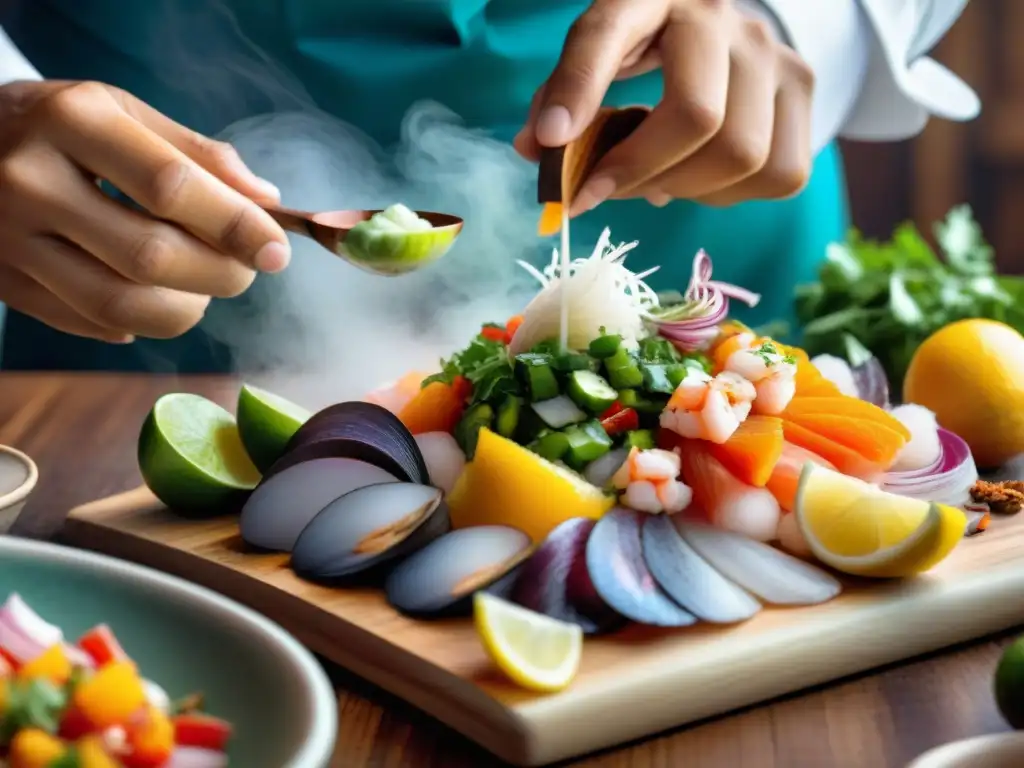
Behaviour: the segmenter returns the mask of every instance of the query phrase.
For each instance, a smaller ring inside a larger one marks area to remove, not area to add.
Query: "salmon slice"
[[[781,455],[784,441],[782,420],[776,417],[766,416],[749,416],[724,444],[709,443],[710,453],[741,481],[751,486],[762,487],[768,482],[776,463]]]
[[[906,442],[911,436],[909,430],[897,419],[883,409],[873,404],[855,397],[840,395],[830,397],[812,396],[800,396],[799,393],[787,406],[783,418],[796,417],[807,415],[824,415],[841,416],[872,421],[898,433]]]
[[[821,435],[799,424],[783,418],[783,428],[785,440],[820,456],[832,464],[839,472],[869,481],[873,481],[885,472],[885,467],[872,462],[853,450]]]
[[[793,511],[800,476],[804,466],[808,462],[813,462],[827,469],[836,470],[832,464],[817,454],[790,442],[784,442],[782,448],[780,456],[765,487],[775,496],[783,510],[789,512]]]
[[[880,423],[865,419],[829,414],[789,414],[787,418],[825,438],[829,439],[855,451],[869,461],[887,468],[893,463],[897,454],[907,442],[901,434]]]

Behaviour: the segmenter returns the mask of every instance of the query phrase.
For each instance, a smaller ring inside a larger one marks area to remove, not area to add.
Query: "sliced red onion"
[[[760,295],[728,283],[712,280],[712,261],[705,251],[700,250],[694,260],[691,280],[684,295],[685,303],[656,317],[655,321],[660,335],[669,340],[680,350],[689,352],[698,350],[717,336],[717,325],[728,315],[729,299],[735,299],[753,307],[760,301]]]
[[[17,593],[12,593],[0,609],[0,646],[18,661],[23,663],[36,657],[54,645],[63,642],[63,633],[59,628],[46,622],[27,605]]]
[[[959,506],[969,501],[969,489],[978,480],[978,472],[967,443],[955,433],[940,427],[938,431],[941,449],[939,458],[930,466],[921,469],[902,472],[890,472],[885,475],[881,484],[883,490],[912,498],[955,506]]]
[[[876,357],[872,356],[859,365],[853,367],[852,372],[858,391],[859,398],[882,408],[888,408],[890,404],[890,393],[887,375],[880,361]]]
[[[88,669],[95,669],[95,663],[92,657],[87,653],[77,646],[65,642],[62,647],[66,657],[73,666]]]
[[[566,395],[560,395],[553,398],[533,403],[532,408],[546,425],[553,429],[560,429],[571,424],[582,422],[587,418],[586,413],[579,409],[573,401]]]
[[[625,448],[618,448],[607,453],[587,465],[583,473],[584,478],[590,483],[600,488],[604,488],[608,485],[612,478],[625,462],[629,454],[629,450]]]
[[[176,747],[169,760],[164,764],[163,768],[223,768],[228,765],[228,757],[224,752],[192,747]]]

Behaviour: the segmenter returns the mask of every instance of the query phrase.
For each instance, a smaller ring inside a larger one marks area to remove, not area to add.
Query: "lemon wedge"
[[[555,692],[563,689],[571,683],[578,670],[582,653],[583,637],[580,627],[547,617],[483,592],[477,592],[474,597],[474,622],[485,649],[499,668],[516,683],[527,689],[542,692]]]
[[[967,522],[964,512],[953,507],[919,500],[885,492],[873,485],[808,462],[800,475],[794,510],[796,519],[813,554],[822,562],[841,572],[859,576],[883,578],[907,577],[929,570],[946,557],[963,538]]]

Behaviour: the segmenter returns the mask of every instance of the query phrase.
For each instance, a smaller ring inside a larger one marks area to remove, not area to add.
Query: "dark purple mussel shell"
[[[761,603],[751,595],[724,577],[695,551],[680,535],[670,515],[648,515],[642,526],[643,556],[652,575],[665,592],[674,600],[700,619],[711,623],[733,623],[751,618],[761,610]]]
[[[336,499],[364,486],[398,482],[399,478],[379,466],[350,458],[319,458],[294,465],[262,480],[243,506],[240,519],[240,530],[243,540],[251,546],[274,551],[290,551],[299,535],[320,510]]]
[[[264,474],[265,480],[295,465],[312,460],[326,458],[347,458],[366,462],[384,469],[401,481],[429,485],[428,471],[418,445],[410,432],[394,414],[379,405],[358,401],[351,401],[330,406],[313,415],[293,436],[287,445],[283,454]]]
[[[600,598],[619,614],[637,623],[662,627],[676,627],[693,625],[697,618],[672,599],[656,582],[644,559],[641,531],[644,514],[622,507],[615,507],[599,520],[590,534],[586,549],[586,563],[591,582]]]
[[[472,612],[472,595],[481,590],[508,598],[520,568],[532,552],[531,540],[525,533],[512,527],[495,525],[463,528],[445,534],[400,562],[388,575],[385,586],[387,601],[405,615],[422,618],[467,615]]]
[[[610,631],[623,625],[624,619],[616,613],[597,595],[586,567],[586,547],[591,532],[595,526],[595,520],[587,518],[571,518],[553,529],[519,571],[511,596],[514,601],[536,612],[579,626],[586,635]]]
[[[371,571],[376,575],[405,555],[417,550],[446,533],[451,525],[441,490],[429,486],[407,483],[386,483],[359,488],[332,501],[319,512],[301,532],[292,550],[291,567],[298,575],[310,580],[324,582],[338,582],[357,576],[367,577]]]

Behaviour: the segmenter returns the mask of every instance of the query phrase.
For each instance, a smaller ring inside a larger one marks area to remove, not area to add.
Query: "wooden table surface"
[[[596,768],[901,768],[920,753],[944,742],[1007,729],[997,712],[991,691],[993,669],[1009,636],[1002,636],[890,668],[723,717],[570,763]],[[101,375],[39,375],[1,374],[0,379],[0,443],[15,446],[32,456],[39,465],[40,482],[12,533],[43,538],[56,538],[66,512],[76,505],[139,485],[135,454],[137,433],[146,413],[158,395],[172,391],[194,391],[229,405],[237,394],[237,383],[225,377],[164,377]],[[339,735],[334,765],[349,768],[464,768],[499,765],[493,758],[457,734],[392,697],[339,669],[329,669],[339,695]]]

